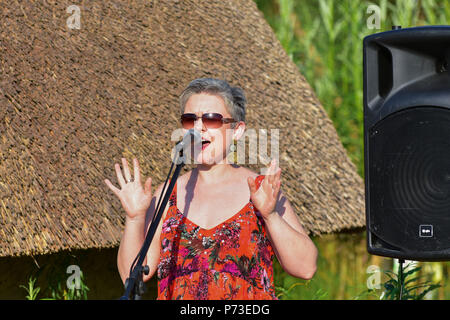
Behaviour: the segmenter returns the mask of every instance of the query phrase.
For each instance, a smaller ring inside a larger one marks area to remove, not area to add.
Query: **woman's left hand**
[[[281,173],[281,169],[279,168],[275,159],[273,159],[265,177],[261,183],[260,188],[259,186],[258,190],[254,179],[250,177],[247,180],[249,186],[250,192],[250,197],[252,201],[255,206],[259,211],[264,219],[267,219],[274,211],[277,200],[280,190],[281,181],[280,180]]]

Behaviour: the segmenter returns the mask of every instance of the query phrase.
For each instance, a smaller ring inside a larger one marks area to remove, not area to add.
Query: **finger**
[[[138,158],[134,158],[133,160],[134,172],[134,180],[138,182],[139,184],[141,183],[140,168],[139,163],[137,159]]]
[[[276,183],[281,180],[281,168],[277,168],[277,170],[274,175],[274,179],[273,182]]]
[[[277,168],[276,172],[273,174],[269,176],[267,176],[268,180],[267,184],[265,185],[265,189],[268,193],[269,194],[273,192],[276,188],[278,183],[280,180],[281,173],[281,169],[279,168]]]
[[[120,188],[123,188],[125,184],[126,184],[124,179],[122,173],[120,166],[117,162],[115,165],[115,167],[116,175],[120,186],[122,187]]]
[[[105,179],[104,181],[109,188],[111,189],[114,194],[118,196],[119,192],[121,191],[113,185],[109,180],[110,179]]]
[[[146,181],[145,184],[144,188],[144,192],[149,195],[151,195],[151,186],[152,180],[150,176]]]
[[[272,185],[271,184],[273,183],[274,177],[273,167],[271,164],[271,167],[270,167],[268,175],[267,174],[268,184]]]
[[[268,199],[272,197],[273,191],[273,189],[271,185],[269,184],[266,185],[262,187],[264,188],[262,188],[264,193]]]
[[[268,172],[268,181],[271,185],[272,184],[274,179],[274,175],[276,172],[276,160],[274,159],[272,159]]]
[[[124,170],[124,175],[127,182],[131,180],[131,175],[127,160],[124,158],[122,158],[122,162]]]
[[[276,202],[278,198],[278,196],[280,192],[281,181],[277,181],[277,182],[273,191],[273,196],[275,200]]]
[[[257,190],[255,180],[253,178],[249,177],[248,176],[247,180],[251,195],[252,193],[253,195],[256,191]]]
[[[261,183],[260,187],[261,187],[265,190],[270,187],[269,180],[269,171],[268,171],[263,180]]]
[[[280,181],[281,179],[281,170],[279,167],[272,177],[272,181],[271,185],[273,189],[275,189]]]

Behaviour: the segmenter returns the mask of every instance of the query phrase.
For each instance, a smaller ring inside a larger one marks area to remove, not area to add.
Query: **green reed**
[[[425,25],[446,24],[450,23],[450,1],[430,0],[382,0],[376,1],[354,0],[254,0],[274,31],[283,47],[311,86],[332,121],[349,156],[358,169],[358,173],[364,178],[363,137],[363,96],[362,41],[365,36],[375,33],[390,30],[393,25],[400,25],[404,28]],[[366,289],[367,267],[371,265],[378,265],[385,270],[392,268],[392,259],[378,257],[367,254],[365,240],[365,234],[361,232],[353,235],[331,235],[313,238],[319,250],[318,271],[312,280],[304,281],[290,277],[284,273],[278,264],[275,268],[275,281],[280,299],[348,299],[357,298],[362,290]],[[424,276],[432,277],[442,285],[434,294],[433,298],[450,299],[450,288],[445,287],[445,283],[448,279],[449,263],[423,263],[424,269],[429,271]],[[366,10],[372,3],[380,8],[380,29],[369,29],[366,22],[370,15]],[[442,275],[436,279],[436,272]]]

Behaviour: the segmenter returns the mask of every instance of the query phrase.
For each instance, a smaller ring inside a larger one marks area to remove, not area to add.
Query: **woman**
[[[143,281],[150,279],[157,270],[158,284],[158,299],[276,299],[274,290],[272,260],[274,253],[284,270],[292,276],[310,280],[316,269],[317,250],[305,231],[287,199],[280,190],[281,170],[273,159],[265,177],[248,169],[227,163],[227,157],[232,143],[243,136],[245,129],[245,96],[240,88],[230,86],[226,81],[206,78],[192,81],[180,96],[182,126],[184,130],[193,128],[202,134],[202,150],[194,154],[197,167],[179,177],[149,249],[145,262],[150,268],[150,272]],[[158,199],[162,189],[162,183],[152,197],[150,177],[142,188],[138,159],[133,160],[134,182],[126,159],[122,159],[124,179],[119,163],[114,165],[121,189],[116,188],[107,178],[104,182],[119,198],[126,212],[126,223],[118,254],[118,268],[123,282],[127,278],[132,263],[142,245]]]

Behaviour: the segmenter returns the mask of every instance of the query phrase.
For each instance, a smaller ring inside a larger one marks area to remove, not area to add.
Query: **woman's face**
[[[194,162],[196,164],[205,164],[210,165],[224,163],[231,143],[234,137],[234,131],[231,127],[231,123],[224,123],[218,128],[207,128],[200,117],[205,113],[219,113],[225,118],[232,118],[225,105],[224,101],[220,96],[204,93],[192,95],[186,103],[184,113],[194,113],[199,117],[194,124],[194,129],[200,133],[203,141],[201,151],[193,153],[195,157]]]

